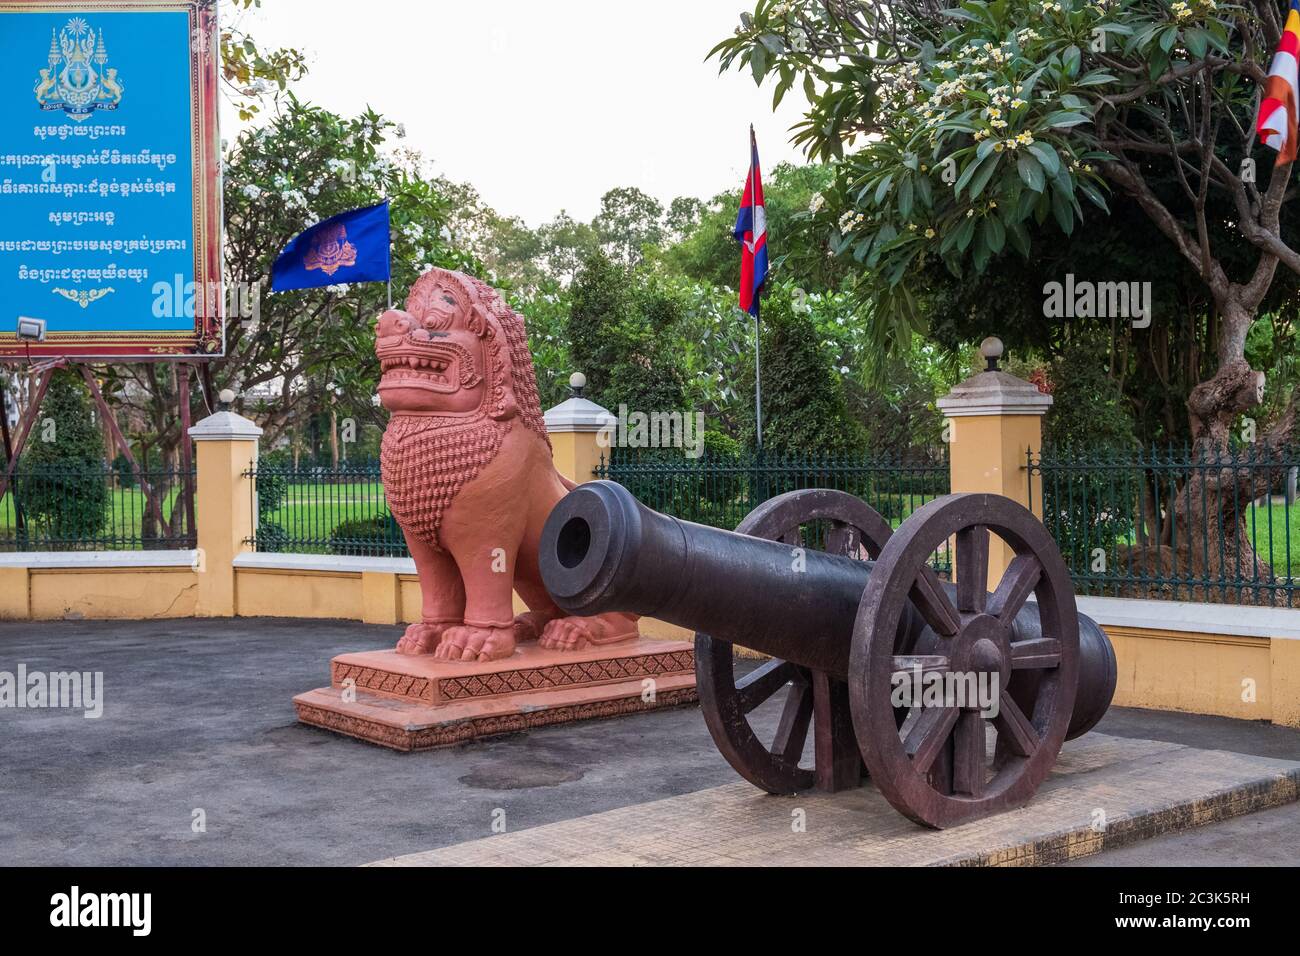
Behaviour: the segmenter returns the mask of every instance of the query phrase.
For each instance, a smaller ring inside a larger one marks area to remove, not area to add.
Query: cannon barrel
[[[870,570],[870,563],[808,550],[797,556],[790,545],[687,522],[644,507],[621,485],[599,480],[580,486],[557,504],[544,528],[540,548],[542,576],[553,598],[564,611],[580,616],[615,610],[649,616],[843,678],[848,676],[849,634]],[[801,557],[803,570],[793,570]]]
[[[555,602],[567,613],[585,616],[617,610],[652,617],[842,679],[848,678],[854,619],[875,563],[691,523],[647,509],[619,484],[596,480],[573,489],[552,511],[541,537],[540,562],[542,577]],[[1079,689],[1067,736],[1073,738],[1092,728],[1108,707],[1115,684],[1115,661],[1109,640],[1096,623],[1080,614]],[[1018,612],[1012,627],[1014,642],[1040,637],[1039,608],[1031,601]],[[900,621],[899,631],[919,635],[927,625],[910,605]],[[956,586],[945,584],[950,596]]]

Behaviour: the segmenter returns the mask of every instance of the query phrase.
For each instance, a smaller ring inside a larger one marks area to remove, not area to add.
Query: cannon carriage
[[[957,494],[935,499],[916,510],[897,530],[861,500],[844,492],[816,489],[789,492],[757,507],[733,533],[652,512],[614,482],[584,483],[559,502],[546,523],[539,548],[542,577],[557,605],[574,615],[619,611],[651,616],[696,631],[696,683],[705,720],[720,751],[741,776],[772,794],[859,786],[865,772],[895,808],[923,826],[944,827],[1026,804],[1049,773],[1064,741],[1088,732],[1106,712],[1116,680],[1114,651],[1100,626],[1077,612],[1068,569],[1043,525],[1015,501],[991,494]],[[768,743],[755,727],[754,712],[782,695],[779,719]],[[986,590],[994,535],[1012,555],[994,591]],[[951,557],[956,582],[943,582],[929,561],[940,550]],[[770,658],[737,666],[737,646]],[[923,684],[940,690],[934,694],[911,693]]]

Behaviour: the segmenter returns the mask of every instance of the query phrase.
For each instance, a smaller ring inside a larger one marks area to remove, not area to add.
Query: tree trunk
[[[337,409],[331,405],[330,412],[330,444],[332,467],[336,473],[339,467],[339,451],[338,430]]]
[[[1147,544],[1128,549],[1126,556],[1134,574],[1161,579],[1165,584],[1133,587],[1134,596],[1153,596],[1183,600],[1239,604],[1287,604],[1286,592],[1269,564],[1255,551],[1248,519],[1255,499],[1282,490],[1289,470],[1281,454],[1291,440],[1295,418],[1293,404],[1267,432],[1247,417],[1242,447],[1234,453],[1230,444],[1238,417],[1261,405],[1265,375],[1252,369],[1244,358],[1245,334],[1254,316],[1231,300],[1219,310],[1219,368],[1214,376],[1194,387],[1187,402],[1193,443],[1189,475],[1171,502],[1166,502],[1166,533],[1159,547]],[[1258,538],[1269,541],[1266,528]]]

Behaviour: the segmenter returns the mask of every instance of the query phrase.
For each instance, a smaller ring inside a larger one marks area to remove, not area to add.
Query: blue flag
[[[348,283],[389,280],[391,276],[389,201],[339,214],[310,227],[291,240],[277,258],[272,271],[272,291],[283,291]]]

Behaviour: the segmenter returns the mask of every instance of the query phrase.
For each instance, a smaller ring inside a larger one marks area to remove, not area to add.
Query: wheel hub
[[[992,675],[996,674],[1000,687],[1005,687],[1010,675],[1010,632],[997,618],[987,614],[980,614],[967,621],[957,636],[953,638],[954,646],[950,656],[952,671]]]

